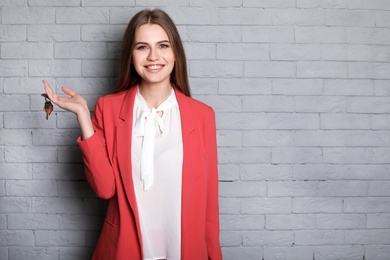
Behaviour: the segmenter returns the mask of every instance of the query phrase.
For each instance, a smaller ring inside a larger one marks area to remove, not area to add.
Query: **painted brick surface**
[[[84,95],[92,111],[98,97],[113,91],[121,42],[126,25],[132,16],[141,9],[159,7],[167,11],[176,23],[186,49],[191,86],[194,97],[212,106],[216,111],[219,164],[221,240],[225,260],[253,259],[274,260],[390,260],[390,2],[386,0],[179,0],[172,1],[136,0],[0,0],[0,259],[9,260],[79,260],[90,259],[104,219],[107,202],[96,198],[84,175],[81,154],[76,142],[79,133],[76,116],[56,107],[48,121],[43,112],[42,79],[47,79],[59,94],[65,85]]]

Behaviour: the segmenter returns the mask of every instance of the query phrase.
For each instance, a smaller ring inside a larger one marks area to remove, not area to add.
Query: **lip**
[[[144,66],[147,70],[152,71],[159,71],[163,68],[164,68],[165,65],[161,64],[149,64],[151,65],[146,65]]]

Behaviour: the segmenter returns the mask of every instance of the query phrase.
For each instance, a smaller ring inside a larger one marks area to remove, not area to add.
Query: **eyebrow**
[[[168,40],[161,40],[163,41],[158,41],[157,44],[166,43],[170,43],[170,41]],[[145,45],[149,45],[149,43],[145,42],[138,42],[134,45],[144,44]]]

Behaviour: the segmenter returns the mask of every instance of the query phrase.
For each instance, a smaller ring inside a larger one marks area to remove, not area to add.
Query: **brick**
[[[50,43],[5,43],[1,45],[1,57],[7,59],[49,59],[53,58],[53,45]]]
[[[78,58],[83,59],[103,59],[107,58],[108,54],[107,47],[105,43],[98,43],[90,42],[92,43],[73,42],[68,43],[56,43],[54,51],[55,58],[76,59]]]
[[[321,56],[323,60],[336,61],[372,61],[372,47],[368,45],[349,45],[331,44],[321,45]]]
[[[308,130],[310,131],[301,130],[299,131],[295,131],[294,137],[295,143],[294,141],[295,146],[321,147],[338,146],[346,146],[346,137],[347,133],[344,131],[316,131]]]
[[[388,181],[371,181],[370,183],[369,181],[368,191],[368,195],[371,196],[389,196],[390,193],[388,188],[390,187],[390,182]]]
[[[33,164],[32,170],[34,179],[39,179],[46,180],[50,179],[59,180],[85,180],[84,168],[82,164],[71,164],[65,163],[67,164],[55,163],[40,163],[38,164]]]
[[[56,122],[53,120],[46,120],[45,112],[42,111],[38,112],[9,112],[5,113],[4,118],[4,124],[5,128],[9,128],[12,132],[14,128],[21,129],[48,128],[52,129],[56,127]],[[42,99],[42,108],[44,101]]]
[[[118,42],[122,41],[123,37],[126,27],[125,25],[84,25],[82,28],[81,33],[81,37],[82,41],[91,42],[89,41],[103,42],[110,41]]]
[[[390,214],[367,214],[367,228],[372,229],[386,229],[390,228],[389,223],[390,218]]]
[[[389,130],[390,128],[390,115],[389,115],[383,114],[385,115],[371,115],[371,128],[377,130]]]
[[[242,199],[236,198],[228,198],[220,197],[219,200],[219,204],[220,214],[239,214],[240,212],[240,200]]]
[[[190,0],[190,6],[196,6],[203,7],[201,6],[216,7],[241,7],[242,5],[242,0]]]
[[[375,27],[375,21],[374,17],[373,12],[364,10],[327,10],[326,13],[326,25],[331,26],[339,26],[350,27],[348,26],[357,27]]]
[[[7,225],[7,215],[3,214],[5,215],[0,215],[0,230],[6,229]]]
[[[138,12],[142,10],[142,8],[136,7],[111,7],[110,9],[109,22],[111,24],[122,24],[127,25],[132,17]]]
[[[373,46],[371,47],[372,51],[372,59],[373,61],[382,62],[389,62],[390,60],[390,51],[388,47],[389,46]]]
[[[389,163],[390,161],[390,156],[389,158],[390,152],[390,148],[374,148],[373,151],[373,159],[372,157],[373,163]]]
[[[19,259],[17,258],[25,259],[48,260],[57,259],[59,256],[58,249],[54,247],[50,248],[51,247],[10,247],[9,250],[9,259]]]
[[[239,167],[238,165],[230,164],[219,164],[218,169],[219,169],[218,176],[220,181],[229,181],[238,180],[239,178],[240,172]]]
[[[280,129],[280,130],[284,129],[288,130],[297,129],[319,129],[320,122],[319,115],[314,113],[267,113],[266,118],[267,116],[267,128],[270,129]]]
[[[244,77],[255,77],[276,78],[280,78],[295,77],[297,72],[296,64],[292,62],[282,61],[247,61],[244,65]]]
[[[374,147],[380,148],[386,146],[390,146],[390,132],[388,131],[354,131],[353,134],[350,134],[346,136],[346,144],[347,146]]]
[[[113,91],[114,87],[110,83],[108,79],[103,77],[101,78],[93,78],[87,77],[89,78],[56,78],[56,93],[62,93],[61,87],[66,86],[70,88],[80,94],[85,95],[94,94],[94,95],[98,94],[100,95],[107,94]],[[93,48],[93,44],[91,47]]]
[[[5,151],[5,158],[6,162],[53,162],[57,161],[57,148],[50,146],[6,146]]]
[[[235,198],[246,197],[261,197],[265,196],[266,192],[266,183],[264,182],[258,182],[254,181],[246,182],[239,181],[235,182],[221,182],[219,185],[219,192],[221,197],[231,197]]]
[[[290,43],[294,42],[294,28],[287,26],[250,26],[246,26],[242,28],[242,41],[245,42],[271,43]]]
[[[240,231],[222,231],[220,234],[220,240],[221,246],[238,246],[242,244],[242,235]]]
[[[0,205],[3,205],[0,209],[0,213],[8,213],[6,214],[15,213],[30,213],[31,211],[31,199],[27,197],[0,197]]]
[[[242,146],[242,134],[240,131],[234,130],[220,130],[218,131],[217,132],[217,139],[218,147],[237,147]]]
[[[58,148],[58,162],[65,163],[79,163],[83,162],[81,152],[78,146],[65,146]]]
[[[266,218],[266,226],[265,226],[267,230],[289,230],[310,229],[314,229],[315,225],[315,219],[314,215],[308,214],[288,214],[290,215],[283,214],[284,215],[280,214],[276,215],[267,215]]]
[[[292,198],[243,198],[241,201],[241,213],[244,214],[264,215],[273,214],[288,214],[292,212]]]
[[[272,157],[271,162],[274,163],[317,163],[322,162],[322,152],[320,148],[299,148],[289,147],[283,148],[279,147],[281,148],[272,148]]]
[[[363,79],[359,80],[335,80],[329,79],[324,81],[324,94],[326,95],[355,96],[366,96],[373,95],[374,91],[374,85],[372,81],[370,80]]]
[[[29,101],[28,96],[24,95],[6,95],[4,94],[0,96],[0,111],[26,111],[30,108],[29,107],[30,102]]]
[[[318,183],[314,182],[290,181],[286,181],[282,182],[272,181],[273,182],[268,182],[267,185],[268,190],[267,195],[269,197],[288,197],[317,196],[318,194]]]
[[[28,7],[30,8],[24,7],[3,7],[2,10],[2,23],[5,24],[53,24],[55,20],[55,13],[53,8],[44,8]]]
[[[73,77],[74,76],[81,76],[81,61],[77,60],[55,60],[51,61],[37,60],[33,60],[29,62],[29,75],[32,76],[46,77],[67,76]]]
[[[185,51],[187,60],[212,60],[216,59],[216,50],[217,48],[215,44],[199,43],[185,43],[184,46]],[[223,58],[223,54],[222,54],[222,60]]]
[[[222,249],[223,255],[223,259],[230,260],[238,259],[242,258],[247,259],[261,259],[264,250],[263,247],[244,247],[240,246],[238,247],[223,247]]]
[[[103,24],[107,24],[109,21],[109,9],[105,8],[85,7],[66,7],[62,8],[56,8],[56,23],[59,24],[99,24],[99,23]]]
[[[382,245],[376,246],[378,245],[365,245],[365,254],[367,259],[386,260],[388,257],[390,253],[390,246]]]
[[[28,27],[27,38],[28,41],[37,42],[44,42],[42,41],[49,42],[76,41],[80,41],[80,30],[81,30],[79,25],[32,25]]]
[[[109,60],[86,60],[82,61],[82,66],[81,70],[82,76],[87,77],[115,77],[117,74],[117,69],[118,63],[117,61]]]
[[[218,79],[209,79],[195,78],[191,78],[193,79],[189,79],[189,82],[190,86],[197,86],[195,87],[191,87],[191,94],[194,95],[217,95],[218,91]]]
[[[292,173],[292,167],[286,165],[264,164],[242,164],[240,168],[240,179],[245,181],[246,180],[250,181],[251,180],[266,180],[270,181],[291,179]]]
[[[348,112],[357,113],[389,113],[390,111],[390,98],[388,97],[349,97],[348,100],[347,110]]]
[[[370,148],[324,148],[323,153],[324,162],[329,163],[341,163],[345,164],[362,163],[370,163],[372,159],[372,149]]]
[[[378,96],[390,96],[390,81],[388,80],[375,80],[374,83],[374,87],[375,95]]]
[[[247,131],[243,132],[243,147],[251,147],[255,146],[264,147],[273,147],[282,146],[280,147],[293,146],[294,144],[294,135],[291,131],[277,130],[263,130],[259,131]]]
[[[58,130],[45,130],[39,129],[41,130],[33,130],[33,144],[36,145],[47,145],[47,146],[51,144],[56,145],[69,145],[70,143],[74,143],[77,138],[80,134],[80,130],[70,130],[66,129]]]
[[[387,230],[349,230],[345,231],[345,243],[368,245],[382,244],[380,243],[389,239],[390,239],[390,232]]]
[[[80,0],[29,0],[29,6],[66,6],[68,7],[73,6],[80,6]]]
[[[4,129],[0,129],[0,145],[27,145],[32,144],[31,139],[32,141],[31,130],[27,130],[11,129],[12,130]]]
[[[45,91],[44,90],[44,86],[41,78],[25,78],[15,77],[17,78],[11,77],[13,78],[4,78],[4,93],[11,94],[32,94],[30,93],[36,94],[40,94]],[[50,79],[48,79],[48,83],[53,84],[53,81]],[[43,96],[41,99],[44,100]]]
[[[0,42],[5,43],[3,42],[8,42],[25,41],[26,39],[26,26],[20,25],[0,25]]]
[[[177,7],[171,7],[169,6],[164,9],[171,17],[175,24],[180,25],[214,25],[218,24],[219,17],[218,14],[218,9],[205,7],[201,8]],[[169,2],[169,5],[175,5],[171,2],[173,1],[163,0]],[[182,5],[183,1],[174,0]],[[161,1],[157,0],[153,0],[159,2],[159,6]],[[150,2],[149,0],[146,2]],[[145,1],[147,0],[142,0]]]
[[[297,63],[297,77],[302,78],[347,78],[348,74],[348,64],[340,62],[326,61],[301,61]]]
[[[35,244],[38,246],[47,246],[51,247],[56,246],[84,246],[85,244],[85,239],[84,232],[82,231],[74,231],[50,230],[37,230],[39,231],[35,231]]]
[[[33,197],[32,200],[32,213],[50,213],[54,214],[59,213],[73,214],[82,213],[83,203],[81,198],[71,198],[51,197]]]
[[[358,27],[354,28],[348,28],[346,29],[346,33],[347,43],[354,44],[377,44],[381,45],[381,44],[385,45],[390,43],[390,29],[388,28],[367,28]]]
[[[27,76],[27,63],[26,61],[18,60],[6,60],[2,59],[4,60],[0,60],[0,77],[15,76]]]
[[[389,12],[387,11],[377,11],[374,13],[375,19],[375,23],[376,27],[390,27],[390,23]]]
[[[271,60],[289,60],[293,61],[300,60],[320,60],[321,56],[320,47],[319,45],[297,44],[296,45],[288,44],[275,44],[271,45],[271,53],[270,51],[271,56]]]
[[[220,216],[221,222],[221,230],[224,231],[246,230],[250,231],[259,230],[263,230],[265,225],[264,217],[259,216],[255,215],[222,215]]]
[[[333,97],[327,96],[310,96],[300,97],[298,96],[294,98],[295,108],[296,112],[329,112],[333,113],[344,112],[347,110],[347,102],[344,96],[337,97],[337,96]]]
[[[295,28],[295,41],[298,43],[311,43],[316,44],[321,43],[325,44],[326,43],[346,43],[347,41],[346,30],[341,27],[320,27],[322,26],[304,27],[303,26]]]
[[[276,79],[272,81],[272,93],[276,95],[286,95],[291,96],[296,95],[300,96],[309,95],[322,95],[323,91],[323,81],[318,79]]]
[[[26,230],[35,229],[39,230],[44,229],[42,230],[49,229],[58,229],[59,227],[58,215],[56,214],[9,214],[8,217],[8,228],[10,229],[21,230]]]
[[[332,130],[340,129],[338,130],[353,129],[369,129],[370,127],[370,116],[365,114],[361,114],[331,113],[322,113],[320,116],[321,125],[321,129],[326,129]]]
[[[344,201],[344,209],[343,211],[347,213],[389,213],[390,211],[390,203],[387,197],[365,197],[363,198],[345,198]]]
[[[245,78],[241,78],[237,79],[219,79],[218,93],[224,95],[248,95],[267,94],[271,94],[272,91],[271,86],[272,83],[271,80],[258,78],[260,79],[253,78],[249,79]]]
[[[316,26],[316,25],[320,26],[325,24],[325,12],[321,10],[294,9],[290,8],[288,9],[274,9],[272,16],[272,24],[279,25],[305,25]]]
[[[243,76],[243,61],[229,61],[212,60],[208,61],[190,61],[190,76],[193,77],[211,78],[220,77],[228,78],[235,77],[239,77]]]
[[[316,228],[319,229],[333,229],[337,230],[354,229],[360,229],[361,227],[365,227],[368,220],[368,215],[367,217],[363,214],[319,214],[315,216],[316,220]]]
[[[241,27],[235,26],[210,26],[204,25],[206,26],[188,26],[188,39],[194,42],[206,42],[210,43],[217,42],[241,42]]]
[[[297,0],[297,7],[300,8],[315,8],[334,9],[345,9],[347,6],[347,0]]]
[[[262,113],[218,113],[216,117],[217,121],[217,127],[223,129],[246,130],[265,129],[267,124],[266,114]]]
[[[134,6],[134,0],[113,0],[109,2],[108,2],[105,0],[81,0],[82,6]]]
[[[47,180],[49,181],[41,180],[8,180],[6,183],[6,191],[8,196],[28,196],[32,197],[39,196],[57,196],[58,194],[57,189],[57,185],[55,181]]]
[[[344,231],[340,231],[338,230],[334,231],[324,230],[316,230],[310,231],[312,230],[305,231],[307,230],[304,230],[300,231],[296,231],[295,234],[295,244],[298,245],[335,245],[342,244],[344,239]]]
[[[18,163],[0,163],[0,169],[1,175],[0,179],[27,179],[31,179],[32,177],[32,167],[30,164]]]
[[[68,214],[63,214],[59,216],[59,221],[60,229],[67,230],[95,230],[100,231],[102,224],[104,220],[104,216],[94,215],[88,215]]]
[[[255,7],[274,8],[276,7],[281,8],[288,8],[295,7],[296,5],[294,0],[275,0],[277,1],[271,0],[261,1],[261,2],[254,0],[243,0],[243,7]]]
[[[1,0],[0,2],[0,6],[4,7],[9,6],[27,6],[27,0]]]
[[[33,231],[19,231],[21,230],[15,231],[6,231],[0,230],[0,245],[5,246],[33,246],[34,244],[34,236]]]
[[[219,163],[233,163],[231,164],[238,163],[266,163],[270,162],[270,150],[265,148],[220,148],[218,151],[219,159]]]
[[[273,20],[272,13],[267,11],[260,8],[247,8],[243,9],[231,8],[225,8],[220,10],[218,14],[218,18],[219,24],[238,25],[271,25]]]
[[[60,253],[60,259],[63,260],[85,259],[92,259],[93,254],[94,250],[94,246],[96,245],[96,241],[92,246],[88,247],[62,247],[59,249]]]
[[[294,102],[292,97],[284,96],[250,96],[242,98],[243,110],[245,112],[294,112]]]
[[[314,248],[309,247],[295,246],[295,245],[291,247],[269,247],[265,248],[264,253],[264,258],[268,260],[289,259],[289,258],[294,259],[308,260],[312,260],[313,258],[314,252]]]
[[[390,69],[390,63],[370,63],[363,62],[359,63],[350,63],[348,69],[348,74],[350,78],[379,79],[390,79],[390,76],[388,72]]]
[[[368,183],[365,181],[352,181],[350,180],[346,181],[337,180],[333,181],[328,181],[320,182],[319,185],[319,194],[320,196],[331,197],[340,197],[347,196],[351,197],[356,196],[367,196],[368,194]]]
[[[252,232],[248,231],[249,232],[244,232],[243,237],[243,244],[245,247],[258,246],[265,246],[269,247],[276,246],[289,246],[293,244],[294,238],[294,236],[292,232],[284,231],[256,231]]]
[[[268,45],[261,44],[241,43],[242,44],[234,43],[228,44],[217,44],[217,59],[222,60],[269,60],[270,54]]]
[[[355,1],[348,1],[348,3],[347,7],[350,9],[370,9],[368,10],[375,9],[390,10],[390,4],[388,1],[384,0],[375,0],[369,1],[361,0],[357,0]]]
[[[58,188],[58,192],[59,196],[64,197],[95,197],[95,195],[92,190],[88,182],[84,180],[80,181],[81,180],[64,181],[57,181]]]

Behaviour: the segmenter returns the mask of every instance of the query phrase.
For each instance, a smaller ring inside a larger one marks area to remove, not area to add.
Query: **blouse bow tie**
[[[163,113],[175,104],[175,98],[172,99],[172,93],[169,98],[156,108],[148,108],[146,102],[141,98],[142,102],[138,102],[138,106],[136,114],[135,130],[135,137],[143,137],[141,152],[141,161],[140,165],[141,171],[141,180],[143,180],[143,188],[145,191],[153,185],[154,181],[154,161],[155,139],[161,137],[165,131],[163,121],[161,116],[157,113],[161,112]]]

